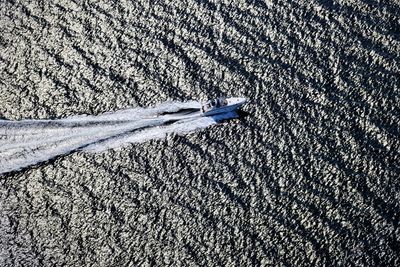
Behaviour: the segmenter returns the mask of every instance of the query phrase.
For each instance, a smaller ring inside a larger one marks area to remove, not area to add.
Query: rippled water
[[[0,118],[8,120],[33,119],[62,119],[83,114],[97,115],[131,107],[149,107],[163,102],[207,99],[220,95],[248,97],[250,101],[244,109],[248,116],[180,136],[174,135],[95,154],[78,151],[23,170],[0,176],[0,266],[7,266],[168,266],[200,265],[205,266],[320,266],[325,265],[394,266],[399,264],[399,114],[399,4],[394,1],[234,1],[159,1],[81,2],[76,1],[28,2],[7,0],[0,3]]]

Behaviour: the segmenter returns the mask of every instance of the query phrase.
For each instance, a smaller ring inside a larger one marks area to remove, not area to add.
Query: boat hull
[[[202,113],[202,116],[211,116],[223,113],[225,113],[233,111],[237,109],[241,106],[246,102],[246,99],[244,98],[227,98],[228,104],[229,105],[207,111]]]

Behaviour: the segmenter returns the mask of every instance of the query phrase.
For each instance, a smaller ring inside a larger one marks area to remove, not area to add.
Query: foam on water
[[[81,115],[63,119],[49,120],[30,120],[14,121],[0,120],[0,174],[16,170],[63,155],[80,150],[94,153],[111,148],[116,148],[131,143],[138,143],[154,139],[160,139],[171,133],[182,134],[212,125],[221,120],[236,117],[236,113],[232,112],[211,117],[201,117],[199,111],[195,111],[201,106],[199,102],[192,101],[183,103],[177,102],[167,102],[153,108],[144,109],[144,108],[127,109],[94,116]],[[181,110],[191,110],[191,112],[180,113]],[[167,115],[159,115],[167,113]]]

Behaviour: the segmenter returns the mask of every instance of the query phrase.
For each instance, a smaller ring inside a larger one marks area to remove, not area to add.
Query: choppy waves
[[[8,119],[66,117],[72,114],[98,114],[131,106],[149,106],[172,99],[179,100],[209,98],[219,95],[244,95],[253,101],[244,109],[252,115],[241,122],[172,138],[165,142],[146,142],[100,154],[80,152],[34,168],[2,175],[0,182],[0,266],[282,266],[399,266],[400,182],[399,184],[400,141],[398,106],[400,99],[398,82],[400,41],[399,6],[395,1],[292,1],[145,1],[21,1],[7,0],[0,3],[0,117]],[[17,158],[23,155],[35,162],[52,150],[62,154],[77,150],[98,151],[165,135],[168,131],[180,133],[210,124],[197,118],[191,121],[144,121],[139,110],[84,117],[85,122],[42,123],[47,127],[44,135],[42,124],[11,127],[14,134],[0,140]],[[17,147],[21,142],[35,149],[25,151]]]

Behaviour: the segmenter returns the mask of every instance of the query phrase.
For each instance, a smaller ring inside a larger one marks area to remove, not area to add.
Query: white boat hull
[[[226,100],[228,101],[228,105],[218,108],[213,109],[208,111],[202,112],[202,116],[210,116],[222,113],[225,113],[233,111],[237,109],[241,106],[246,102],[246,99],[244,98],[227,98]]]

